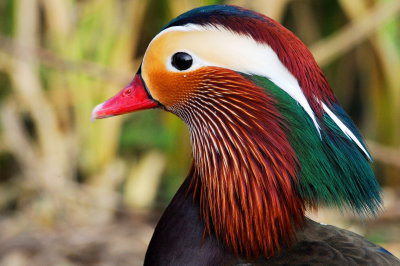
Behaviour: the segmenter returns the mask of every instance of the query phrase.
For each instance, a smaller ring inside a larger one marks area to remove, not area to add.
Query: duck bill
[[[137,74],[131,83],[114,96],[108,100],[103,103],[96,106],[93,110],[91,114],[91,119],[92,121],[112,116],[119,115],[145,109],[155,108],[159,105],[158,102],[151,98],[145,87],[140,74]]]

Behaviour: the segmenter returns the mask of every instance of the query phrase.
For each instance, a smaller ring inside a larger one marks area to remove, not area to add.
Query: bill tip
[[[104,103],[102,103],[98,105],[94,107],[94,108],[91,113],[91,117],[90,118],[91,122],[95,122],[95,121],[98,117],[97,112],[102,108],[103,104]]]

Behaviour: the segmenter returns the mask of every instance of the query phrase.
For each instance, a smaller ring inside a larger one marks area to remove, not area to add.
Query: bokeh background
[[[386,210],[376,219],[361,221],[353,215],[323,208],[317,213],[309,213],[317,220],[347,228],[363,235],[400,257],[400,0],[265,0],[257,1],[169,0],[0,0],[0,265],[141,265],[145,251],[156,221],[186,175],[191,161],[191,152],[188,133],[184,124],[170,113],[154,110],[90,122],[90,113],[93,107],[113,95],[128,83],[136,71],[148,43],[170,19],[194,7],[210,4],[235,4],[261,12],[279,21],[302,39],[307,45],[324,71],[341,104],[354,120],[365,138],[374,158],[374,171],[384,191]]]

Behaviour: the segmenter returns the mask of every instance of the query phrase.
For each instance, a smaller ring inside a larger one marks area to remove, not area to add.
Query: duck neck
[[[190,132],[194,158],[191,172],[192,180],[190,187],[194,192],[193,196],[200,198],[200,213],[207,233],[212,233],[235,253],[251,258],[263,255],[270,258],[284,244],[290,246],[296,226],[301,225],[304,219],[304,203],[295,190],[298,185],[296,156],[286,137],[287,131],[284,120],[276,109],[274,100],[253,83],[237,74],[229,77],[226,73],[223,75],[225,87],[221,87],[215,77],[207,79],[212,83],[200,92],[189,102],[181,116],[188,126]],[[229,83],[229,90],[224,89]],[[202,99],[208,99],[207,103]]]

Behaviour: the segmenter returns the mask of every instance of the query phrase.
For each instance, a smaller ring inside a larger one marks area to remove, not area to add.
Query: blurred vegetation
[[[1,0],[0,5],[0,236],[0,256],[2,240],[26,233],[85,225],[94,226],[111,224],[122,214],[135,213],[139,215],[153,209],[162,209],[168,202],[187,173],[192,159],[188,134],[185,126],[178,118],[156,109],[90,123],[90,113],[93,107],[111,96],[128,83],[136,71],[149,42],[170,19],[194,7],[210,4],[236,4],[261,12],[279,21],[302,39],[312,51],[326,75],[340,102],[357,124],[366,139],[375,160],[375,172],[379,181],[391,195],[390,200],[399,203],[400,165],[400,0],[268,0],[252,1],[173,0]],[[386,209],[391,221],[399,222],[400,212],[396,204]],[[373,231],[370,238],[380,241],[400,239],[400,234],[385,237]],[[390,249],[400,256],[400,246]]]

